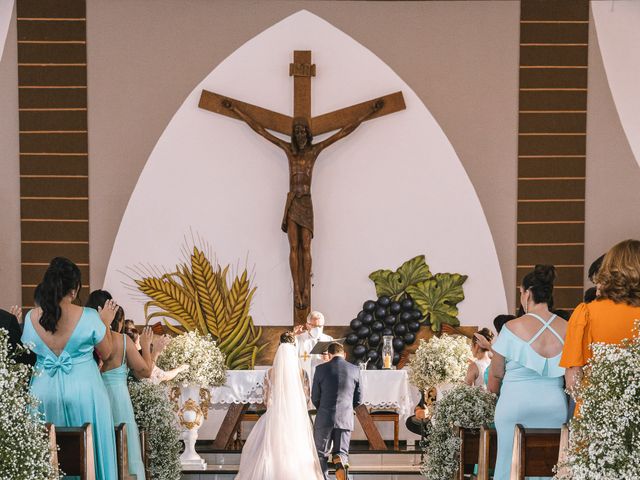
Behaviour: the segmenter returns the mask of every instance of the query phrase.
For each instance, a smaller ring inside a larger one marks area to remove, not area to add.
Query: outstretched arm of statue
[[[250,128],[270,142],[283,149],[283,150],[287,150],[289,144],[267,131],[261,124],[256,121],[249,115],[237,107],[231,100],[226,99],[222,101],[222,106],[232,111],[242,119]]]
[[[384,107],[384,100],[377,100],[369,111],[357,119],[352,123],[344,127],[335,134],[316,145],[318,153],[335,142],[347,136],[357,129],[363,122],[372,116]]]

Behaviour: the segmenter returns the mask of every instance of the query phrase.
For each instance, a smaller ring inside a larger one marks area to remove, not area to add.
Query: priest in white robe
[[[325,321],[322,313],[317,311],[313,311],[308,315],[305,328],[296,329],[297,339],[297,346],[300,365],[306,373],[309,381],[309,385],[312,385],[315,366],[329,359],[326,355],[310,353],[317,343],[321,341],[325,342],[334,340],[332,337],[323,333],[323,329]]]

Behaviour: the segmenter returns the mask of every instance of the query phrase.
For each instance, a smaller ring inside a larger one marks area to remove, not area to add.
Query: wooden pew
[[[49,448],[50,454],[50,462],[56,474],[58,473],[58,447],[56,441],[56,433],[55,426],[51,423],[46,423],[46,429],[48,437]]]
[[[568,476],[567,467],[560,466],[567,461],[569,446],[569,426],[565,423],[561,428],[560,443],[558,459],[558,476],[564,475]]]
[[[136,480],[137,476],[129,474],[128,459],[128,452],[127,437],[126,424],[122,423],[115,427],[116,448],[118,479],[121,480]]]
[[[141,450],[143,465],[144,463],[145,476],[147,479],[151,479],[150,471],[149,448],[148,437],[146,431],[142,429],[139,430],[140,438]]]
[[[475,429],[469,429],[456,427],[455,432],[461,441],[461,445],[457,470],[452,480],[465,480],[465,474],[473,474],[478,458],[479,446],[479,431]]]
[[[517,424],[515,428],[511,470],[511,480],[524,480],[526,476],[543,476],[552,477],[554,474],[553,469],[557,462],[559,454],[561,429],[540,429],[524,428],[521,424]]]
[[[79,476],[81,480],[95,480],[95,465],[92,432],[92,428],[90,423],[86,423],[81,427],[55,427],[56,440],[59,450],[58,454],[59,468],[68,476]]]
[[[495,429],[484,426],[480,429],[479,437],[480,435],[478,453],[478,480],[489,480],[490,476],[490,470],[496,467],[495,466],[497,457],[497,433]]]

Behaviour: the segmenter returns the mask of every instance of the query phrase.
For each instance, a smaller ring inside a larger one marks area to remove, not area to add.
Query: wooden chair
[[[456,472],[452,480],[465,480],[465,474],[474,474],[474,468],[478,460],[479,444],[480,435],[478,430],[462,428],[456,427],[455,431],[461,442],[461,446],[459,455],[457,472]]]
[[[128,460],[128,452],[127,437],[126,424],[122,423],[115,427],[116,448],[118,479],[121,480],[136,480],[137,475],[132,475],[129,473]]]
[[[489,480],[490,476],[490,470],[496,467],[495,466],[497,457],[497,433],[495,429],[484,426],[480,429],[479,438],[478,459],[478,480]]]
[[[143,463],[145,472],[145,476],[147,479],[151,479],[150,471],[149,448],[148,437],[146,431],[142,429],[139,430],[140,438],[141,449],[142,459]]]
[[[58,455],[59,467],[67,476],[79,476],[81,480],[95,480],[95,465],[92,432],[92,428],[90,423],[86,423],[81,427],[55,427],[56,440],[59,450]]]
[[[518,423],[515,428],[511,470],[511,480],[524,480],[526,476],[543,476],[552,477],[554,474],[553,470],[559,457],[561,429],[539,429],[525,428]]]
[[[374,422],[393,422],[393,427],[394,431],[393,436],[393,442],[394,450],[397,451],[399,450],[399,413],[392,411],[373,411],[369,414]]]

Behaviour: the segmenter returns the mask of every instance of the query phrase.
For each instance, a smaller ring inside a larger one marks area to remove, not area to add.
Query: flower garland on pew
[[[41,415],[37,411],[38,402],[29,392],[28,387],[32,371],[31,367],[16,362],[15,358],[27,349],[18,346],[15,352],[10,352],[7,331],[0,328],[0,399],[0,480],[59,479],[59,474],[52,465],[47,432]]]
[[[443,398],[436,403],[432,429],[428,441],[426,450],[427,458],[421,468],[421,474],[429,480],[439,480],[452,478],[458,467],[461,444],[461,440],[455,433],[455,427],[478,429],[482,426],[493,422],[496,400],[496,396],[479,387],[462,384],[458,384],[445,393]]]
[[[154,384],[147,380],[129,380],[129,390],[137,424],[140,429],[145,431],[148,439],[148,455],[150,480],[180,480],[182,467],[179,459],[181,448],[180,439],[180,429],[177,424],[176,417],[168,397],[167,388]]]
[[[572,394],[580,401],[579,412],[570,423],[569,445],[565,464],[559,465],[559,471],[555,478],[559,480],[591,480],[636,479],[640,478],[640,347],[639,326],[637,322],[634,339],[624,341],[622,345],[596,344],[592,345],[593,355],[585,369],[584,376]]]

